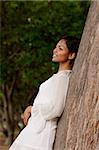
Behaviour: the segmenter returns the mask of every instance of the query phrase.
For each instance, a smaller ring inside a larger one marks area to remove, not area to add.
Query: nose
[[[57,52],[57,48],[56,47],[53,51],[55,54]]]

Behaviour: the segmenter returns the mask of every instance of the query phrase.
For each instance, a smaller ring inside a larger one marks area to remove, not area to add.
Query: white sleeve
[[[57,77],[54,83],[53,81],[53,84],[51,85],[53,85],[51,89],[49,89],[50,95],[50,96],[45,98],[49,99],[49,102],[44,104],[38,104],[36,108],[36,106],[34,106],[35,111],[37,110],[38,112],[38,109],[40,114],[41,112],[41,114],[45,120],[50,120],[57,117],[60,117],[64,109],[66,96],[67,94],[68,87],[69,81],[69,76],[60,76],[58,79]]]

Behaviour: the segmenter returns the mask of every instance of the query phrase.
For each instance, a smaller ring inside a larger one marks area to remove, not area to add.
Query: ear
[[[68,59],[71,60],[75,58],[76,56],[76,54],[74,53],[70,53]]]

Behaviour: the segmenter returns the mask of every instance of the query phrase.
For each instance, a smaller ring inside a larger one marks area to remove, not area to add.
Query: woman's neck
[[[72,70],[72,66],[69,64],[65,63],[61,63],[60,62],[58,71],[67,70]]]

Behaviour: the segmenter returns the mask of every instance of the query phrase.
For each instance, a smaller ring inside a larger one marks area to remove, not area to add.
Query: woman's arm
[[[32,106],[28,106],[28,108],[27,106],[22,116],[23,121],[26,126],[28,122],[29,117],[30,119],[31,114],[31,110]]]
[[[68,77],[64,76],[60,76],[60,77],[56,79],[54,83],[51,85],[53,85],[51,89],[49,89],[49,97],[45,97],[47,98],[45,99],[49,99],[49,103],[48,100],[47,101],[46,103],[42,104],[37,104],[36,106],[36,103],[33,107],[33,112],[35,113],[39,112],[43,117],[46,120],[50,120],[60,116],[62,113],[65,105],[65,101],[67,93],[69,81],[69,77],[67,76]]]

